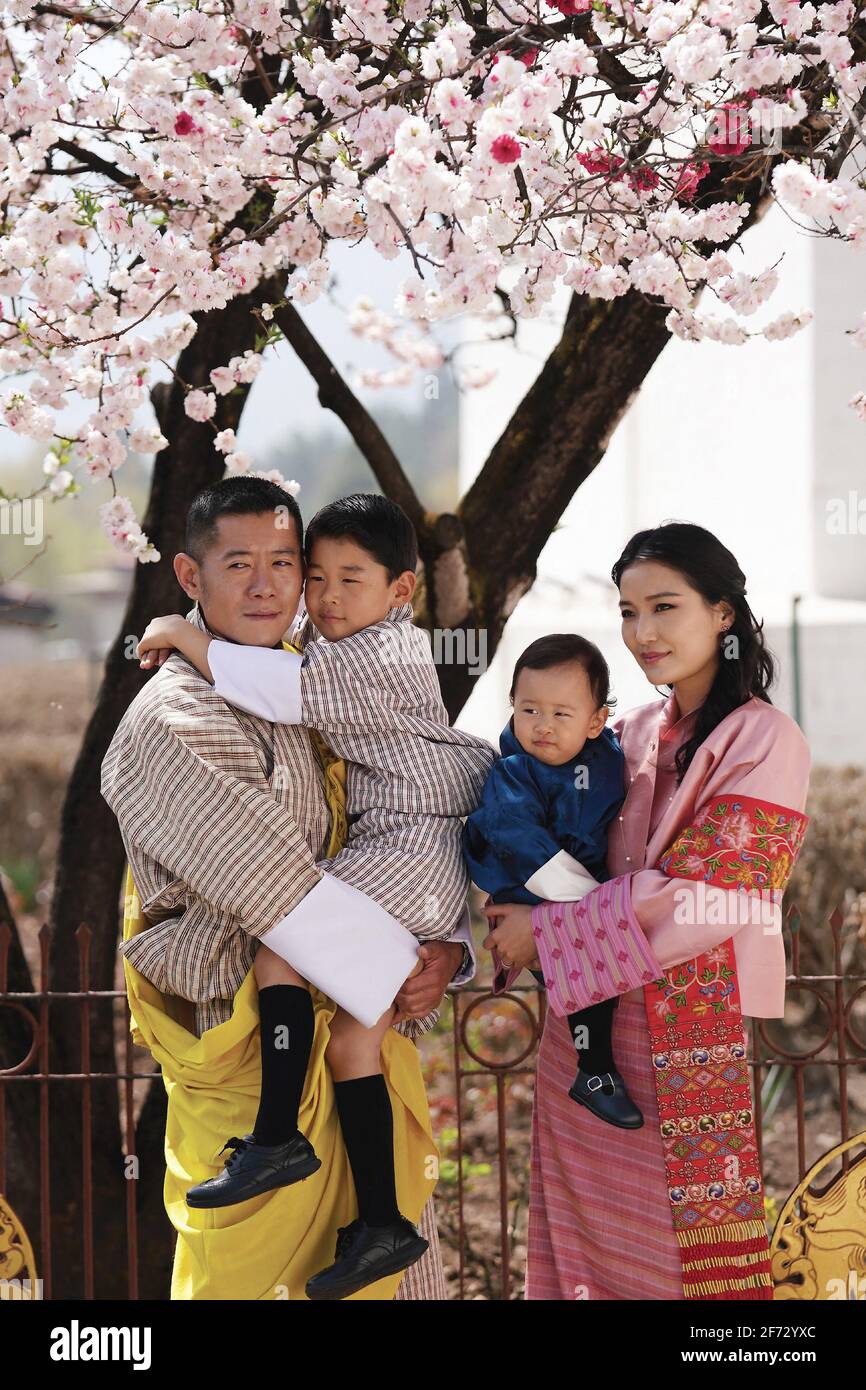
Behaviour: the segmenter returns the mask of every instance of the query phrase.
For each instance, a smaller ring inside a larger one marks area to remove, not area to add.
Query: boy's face
[[[525,752],[552,766],[562,765],[577,756],[587,739],[598,737],[605,725],[608,712],[607,707],[596,708],[587,673],[580,663],[574,661],[541,670],[524,669],[520,672],[514,695],[513,727],[516,738]]]
[[[355,541],[347,537],[317,539],[313,545],[307,569],[304,596],[307,609],[314,624],[327,640],[338,641],[384,619],[389,609],[410,602],[416,586],[416,575],[408,570],[389,583],[387,569]]]

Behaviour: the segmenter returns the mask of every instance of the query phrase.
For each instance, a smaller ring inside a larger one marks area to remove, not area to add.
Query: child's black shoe
[[[306,1285],[306,1295],[312,1301],[334,1301],[342,1299],[383,1278],[406,1269],[426,1252],[428,1243],[409,1220],[401,1215],[386,1226],[371,1226],[359,1218],[338,1231],[334,1263],[310,1278]]]
[[[643,1127],[644,1117],[629,1095],[622,1077],[616,1069],[607,1072],[596,1075],[579,1070],[569,1093],[570,1098],[583,1105],[601,1120],[620,1128],[635,1129]]]
[[[252,1135],[229,1139],[223,1149],[230,1148],[234,1151],[225,1162],[224,1173],[193,1186],[186,1194],[187,1205],[194,1209],[223,1207],[236,1204],[265,1192],[296,1183],[317,1171],[322,1164],[305,1136],[297,1131],[286,1143],[269,1146],[258,1144]]]

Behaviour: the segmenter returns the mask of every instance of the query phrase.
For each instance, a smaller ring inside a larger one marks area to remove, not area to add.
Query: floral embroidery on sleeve
[[[719,798],[709,804],[695,822],[683,829],[658,862],[658,868],[670,876],[703,881],[723,887],[749,890],[784,889],[789,880],[803,841],[809,818],[803,814],[764,800],[744,796]]]

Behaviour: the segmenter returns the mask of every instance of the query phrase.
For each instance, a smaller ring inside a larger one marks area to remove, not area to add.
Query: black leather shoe
[[[337,1300],[342,1299],[383,1278],[406,1269],[420,1258],[428,1248],[428,1241],[420,1236],[415,1226],[401,1215],[396,1221],[384,1226],[369,1226],[359,1218],[344,1228],[338,1228],[334,1264],[310,1278],[306,1285],[307,1298],[314,1301]]]
[[[322,1164],[304,1135],[297,1131],[290,1140],[281,1144],[268,1146],[257,1143],[252,1134],[228,1139],[221,1152],[228,1148],[233,1150],[225,1164],[223,1174],[195,1185],[186,1194],[187,1205],[192,1208],[213,1208],[233,1205],[265,1192],[295,1183],[313,1174]]]
[[[644,1116],[628,1094],[623,1078],[616,1069],[602,1074],[588,1074],[579,1070],[569,1093],[570,1098],[583,1105],[600,1119],[614,1126],[629,1129],[637,1129],[644,1125]]]

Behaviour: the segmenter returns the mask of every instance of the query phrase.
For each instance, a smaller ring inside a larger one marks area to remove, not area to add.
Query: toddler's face
[[[307,609],[314,624],[326,639],[336,642],[386,618],[389,608],[411,601],[415,586],[415,576],[407,571],[389,584],[387,569],[351,538],[322,538],[314,542],[307,570],[304,596]]]
[[[598,737],[605,725],[608,713],[607,706],[597,709],[586,671],[578,662],[570,662],[541,670],[523,669],[519,675],[513,702],[513,723],[515,735],[524,751],[549,765],[557,766],[568,762],[578,754],[588,738]]]

